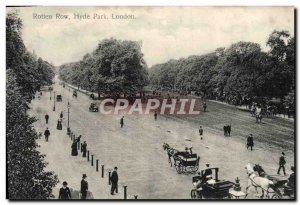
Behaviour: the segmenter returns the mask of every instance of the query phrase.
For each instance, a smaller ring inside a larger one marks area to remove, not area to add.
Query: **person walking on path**
[[[254,143],[254,141],[253,136],[254,135],[250,134],[247,139],[247,151],[250,146],[252,152],[253,149]]]
[[[82,157],[86,157],[87,148],[87,144],[85,140],[82,146],[82,150],[83,154]]]
[[[49,119],[49,115],[47,113],[45,116],[46,124],[48,124]]]
[[[63,117],[63,112],[61,111],[60,116],[61,120]]]
[[[57,128],[58,130],[62,130],[62,124],[61,119],[62,118],[58,119],[57,126]]]
[[[69,187],[66,186],[68,185],[66,181],[63,182],[63,187],[60,189],[59,194],[59,199],[63,199],[66,200],[71,199],[71,193]]]
[[[114,191],[116,191],[117,194],[118,192],[118,176],[117,169],[119,168],[115,167],[113,172],[112,173],[111,178],[110,176],[111,186],[111,195],[114,195]]]
[[[203,103],[203,108],[204,112],[206,112],[207,106],[206,102]]]
[[[86,199],[87,195],[88,188],[87,175],[85,174],[84,173],[81,181],[81,199]]]
[[[203,130],[202,126],[200,126],[199,131],[199,135],[201,136],[200,139],[202,140],[203,139],[202,135],[203,137]]]
[[[50,130],[49,132],[48,126],[44,133],[45,139],[47,143],[48,141],[48,139],[50,135]]]
[[[286,162],[285,159],[285,153],[284,152],[280,153],[282,154],[280,158],[279,159],[279,167],[277,173],[279,176],[281,169],[283,169],[284,176],[285,174],[286,176],[285,167]]]
[[[155,122],[157,119],[157,112],[155,111],[154,116]]]
[[[121,128],[123,128],[124,124],[124,117],[123,115],[120,121]]]
[[[77,140],[74,140],[71,146],[72,151],[71,152],[72,157],[73,156],[77,156],[78,155],[77,146]]]

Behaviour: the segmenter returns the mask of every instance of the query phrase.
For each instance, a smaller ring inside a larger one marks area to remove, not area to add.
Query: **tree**
[[[82,85],[87,89],[91,91],[98,91],[99,94],[112,95],[118,95],[122,94],[129,95],[134,95],[142,89],[149,82],[147,70],[147,66],[143,58],[143,55],[141,51],[141,46],[139,43],[132,41],[122,41],[114,39],[105,39],[99,43],[96,49],[90,54],[85,55],[82,61],[75,63],[65,64],[60,67],[60,78],[71,84],[78,85]]]
[[[44,160],[45,155],[42,155],[36,150],[38,146],[36,142],[37,134],[32,125],[35,120],[27,115],[26,110],[28,110],[28,106],[21,93],[22,89],[18,86],[13,70],[7,70],[6,105],[6,128],[7,150],[7,168],[8,190],[8,199],[47,199],[53,196],[52,193],[52,189],[58,182],[57,176],[52,172],[45,172],[44,169],[47,164]]]
[[[54,75],[53,66],[47,62],[37,58],[26,50],[21,36],[22,22],[18,17],[16,13],[8,13],[6,19],[6,51],[7,55],[6,60],[7,64],[6,71],[6,128],[7,154],[7,186],[9,199],[46,199],[52,197],[52,189],[58,182],[57,176],[52,172],[43,171],[47,164],[44,160],[45,156],[40,154],[37,150],[38,145],[36,144],[37,134],[33,126],[35,119],[28,116],[26,111],[29,109],[28,104],[31,100],[31,97],[41,86],[50,84]]]

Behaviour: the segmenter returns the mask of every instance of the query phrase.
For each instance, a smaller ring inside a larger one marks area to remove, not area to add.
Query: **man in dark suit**
[[[86,173],[85,175],[84,173],[81,181],[81,199],[86,199],[87,195],[88,187],[88,183],[86,179],[87,177]]]
[[[203,139],[202,135],[203,137],[203,130],[202,126],[200,126],[199,131],[199,135],[201,136],[200,139],[202,140]]]
[[[48,124],[49,116],[47,113],[45,116],[46,124]]]
[[[294,174],[295,170],[294,166],[291,166],[291,169],[292,173],[290,175],[288,179],[287,186],[292,188],[293,190],[295,187],[295,172]]]
[[[124,124],[124,117],[123,115],[120,121],[121,128],[123,128]]]
[[[119,168],[115,167],[113,172],[112,173],[111,178],[110,176],[111,186],[111,195],[114,195],[114,191],[116,191],[117,194],[118,192],[118,178],[117,169]]]
[[[48,142],[48,139],[50,135],[50,132],[48,128],[47,128],[44,133],[46,142]]]
[[[247,150],[250,146],[252,152],[253,149],[254,143],[253,135],[251,134],[250,134],[247,139]]]
[[[281,167],[283,170],[284,175],[286,175],[285,168],[286,161],[285,160],[285,154],[283,151],[282,154],[280,158],[279,159],[279,166],[277,174],[280,174]]]
[[[202,178],[201,182],[202,180],[202,184],[206,182],[207,180],[207,176],[211,176],[212,174],[212,170],[208,167],[211,165],[207,164],[206,163],[206,168],[203,174]]]
[[[206,169],[204,173],[205,176],[212,175],[212,170],[210,169],[210,165],[208,164],[206,164]]]
[[[71,199],[71,193],[69,187],[67,187],[67,183],[65,180],[63,183],[63,187],[60,189],[59,194],[59,199],[65,199],[63,200],[70,199]]]
[[[87,144],[85,140],[82,146],[82,149],[83,155],[81,156],[86,157],[87,148]]]

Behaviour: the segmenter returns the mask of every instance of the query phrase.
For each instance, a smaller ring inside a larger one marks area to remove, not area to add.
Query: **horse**
[[[245,198],[247,197],[248,193],[248,189],[252,186],[254,187],[258,195],[258,193],[257,188],[261,188],[262,191],[262,195],[260,197],[262,200],[264,197],[264,193],[266,192],[268,193],[270,188],[274,187],[274,183],[270,180],[264,177],[260,177],[257,172],[256,173],[250,163],[247,163],[245,167],[246,171],[247,169],[248,179],[248,184],[246,188],[246,193]]]
[[[176,155],[176,150],[170,147],[170,145],[166,143],[163,144],[163,149],[167,151],[168,157],[168,162],[169,162],[171,167],[172,167],[172,163],[171,159],[174,155],[175,153]]]

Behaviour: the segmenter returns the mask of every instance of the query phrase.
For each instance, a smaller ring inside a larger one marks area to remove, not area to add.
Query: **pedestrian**
[[[117,169],[119,168],[115,167],[113,172],[112,173],[111,178],[110,176],[111,186],[111,195],[114,195],[114,191],[116,191],[117,194],[118,192],[118,176]]]
[[[201,136],[200,139],[202,140],[203,139],[202,135],[203,137],[203,131],[202,126],[200,126],[199,131],[199,135]]]
[[[62,130],[62,124],[61,119],[58,119],[57,125],[57,129],[60,130]]]
[[[61,120],[63,117],[63,112],[61,111],[60,116]]]
[[[124,117],[123,115],[120,121],[121,128],[123,128],[124,124]]]
[[[48,126],[44,133],[46,142],[48,142],[48,139],[50,135],[50,130],[49,132]]]
[[[157,119],[157,112],[155,111],[154,116],[155,122]]]
[[[294,174],[295,170],[294,166],[291,166],[291,170],[292,172],[289,177],[288,179],[288,183],[287,181],[286,186],[292,188],[294,191],[295,185],[295,172]]]
[[[78,156],[77,145],[77,140],[74,140],[71,146],[72,152],[71,150],[71,155],[74,156]]]
[[[82,146],[82,150],[83,154],[82,157],[86,157],[87,148],[87,144],[85,140]]]
[[[66,186],[68,185],[66,181],[63,182],[63,187],[60,189],[59,194],[59,199],[65,199],[63,200],[71,199],[71,193],[69,187]]]
[[[206,108],[207,108],[206,102],[203,103],[203,108],[204,112],[206,112]]]
[[[42,96],[42,91],[40,91],[40,95]]]
[[[84,173],[81,181],[81,199],[86,199],[87,195],[88,188],[87,175],[85,174]]]
[[[48,124],[49,116],[47,113],[45,116],[46,124]]]
[[[279,176],[281,168],[283,169],[284,176],[285,174],[286,176],[285,167],[286,162],[285,159],[285,153],[283,152],[282,151],[281,156],[279,159],[279,167],[277,173]]]
[[[254,143],[254,141],[253,136],[254,135],[250,134],[247,139],[247,151],[250,146],[252,152],[253,149]]]

